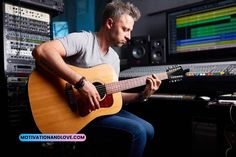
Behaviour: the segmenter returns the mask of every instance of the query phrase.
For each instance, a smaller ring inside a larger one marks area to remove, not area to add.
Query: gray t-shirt
[[[83,32],[72,33],[64,37],[59,39],[63,45],[66,51],[66,57],[67,55],[66,62],[69,64],[80,67],[84,67],[84,68],[88,67],[92,67],[100,64],[104,64],[104,63],[112,65],[117,75],[118,76],[119,76],[120,68],[120,60],[118,55],[113,48],[109,47],[109,49],[106,55],[102,55],[97,38],[95,34],[96,33],[83,31]]]

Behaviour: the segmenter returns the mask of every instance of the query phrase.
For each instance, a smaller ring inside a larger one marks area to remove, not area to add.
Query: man
[[[46,69],[51,71],[71,84],[79,91],[81,98],[87,101],[91,112],[100,108],[99,100],[101,99],[98,92],[93,84],[86,79],[86,76],[82,76],[81,74],[77,73],[70,68],[67,63],[85,68],[88,67],[92,67],[104,63],[112,65],[118,77],[120,68],[120,62],[119,57],[115,51],[113,50],[111,46],[115,46],[120,47],[126,43],[131,37],[131,31],[133,30],[134,22],[138,20],[140,16],[140,10],[132,4],[128,2],[126,3],[120,1],[116,1],[107,4],[104,11],[102,25],[98,32],[84,32],[72,33],[60,39],[47,42],[44,43],[35,48],[32,53],[36,60],[37,64]],[[144,120],[122,109],[121,111],[116,114],[97,118],[88,125],[110,129],[118,130],[131,136],[130,142],[129,140],[130,146],[129,156],[138,157],[142,157],[146,144],[154,137],[154,129],[152,125]],[[124,104],[139,101],[145,100],[159,88],[161,81],[154,75],[147,77],[147,84],[143,92],[137,93],[126,93],[122,92],[122,99]]]

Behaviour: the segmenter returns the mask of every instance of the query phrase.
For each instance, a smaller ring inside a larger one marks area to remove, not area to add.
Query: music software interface
[[[203,5],[196,7],[192,8],[184,9],[170,13],[168,17],[168,24],[169,46],[169,53],[172,54],[206,51],[210,50],[214,50],[230,48],[236,48],[236,6],[235,2],[231,4],[231,1],[225,1],[225,2]]]

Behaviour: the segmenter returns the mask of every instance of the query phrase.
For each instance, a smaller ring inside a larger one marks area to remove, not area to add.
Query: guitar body
[[[122,101],[121,92],[105,95],[100,102],[101,108],[93,111],[85,116],[81,116],[81,115],[73,111],[69,106],[67,98],[65,93],[66,81],[54,75],[46,73],[41,71],[34,70],[31,74],[29,78],[28,85],[28,89],[30,105],[34,120],[37,126],[42,133],[77,133],[90,122],[96,118],[101,116],[113,114],[119,112],[122,106]],[[74,66],[70,66],[73,70],[86,77],[87,80],[93,83],[105,84],[117,81],[117,76],[112,67],[107,64],[103,64],[90,68],[79,68]],[[85,106],[89,104],[79,99],[79,93],[76,89],[72,89],[75,95],[78,102]]]

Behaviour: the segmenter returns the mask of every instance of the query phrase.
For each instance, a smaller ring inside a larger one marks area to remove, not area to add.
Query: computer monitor
[[[212,1],[212,0],[208,3],[204,2],[189,6],[174,9],[167,12],[167,23],[168,27],[167,31],[168,37],[168,47],[167,62],[174,63],[182,63],[205,62],[231,60],[236,60],[236,0],[218,0]]]
[[[57,39],[63,37],[69,33],[68,26],[68,22],[66,21],[53,21],[52,25],[53,39]]]

